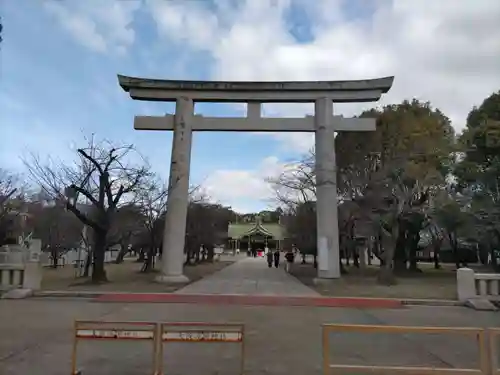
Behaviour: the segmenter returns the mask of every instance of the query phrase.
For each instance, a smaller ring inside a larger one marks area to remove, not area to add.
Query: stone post
[[[331,99],[323,98],[315,101],[315,115],[314,119],[315,127],[316,188],[317,200],[316,208],[317,224],[318,276],[319,279],[327,279],[340,278],[339,249],[338,226],[337,197],[336,170],[336,160],[334,143],[335,139],[335,134],[333,124],[333,104]]]
[[[43,268],[41,262],[41,249],[42,243],[40,239],[32,239],[29,244],[28,256],[25,262],[24,267],[23,289],[37,290],[41,289],[42,277]]]
[[[475,282],[475,278],[474,271],[469,268],[459,268],[456,273],[457,277],[457,287],[458,301],[465,302],[476,297],[477,297]]]
[[[186,227],[187,213],[189,198],[189,184],[190,162],[192,139],[192,119],[194,115],[194,105],[192,99],[184,97],[177,100],[175,118],[171,161],[169,183],[169,192],[167,202],[167,209],[163,241],[163,248],[161,270],[161,274],[155,279],[159,282],[172,283],[184,283],[189,281],[187,277],[183,274],[184,252]]]

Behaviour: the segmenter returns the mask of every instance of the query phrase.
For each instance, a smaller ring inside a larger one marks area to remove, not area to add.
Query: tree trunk
[[[359,257],[357,251],[357,243],[355,240],[354,225],[354,221],[351,219],[348,231],[347,244],[346,243],[348,250],[348,256],[351,256],[353,261],[353,265],[357,268],[359,268]]]
[[[380,266],[383,266],[385,262],[384,258],[382,255],[382,232],[379,228],[379,231],[376,237],[374,244],[373,250],[373,255],[379,260],[380,264]]]
[[[365,245],[364,244],[359,247],[357,252],[359,255],[359,266],[361,270],[365,270],[366,268],[366,259],[367,249]]]
[[[143,265],[141,269],[141,272],[149,272],[154,269],[154,259],[156,255],[156,249],[157,251],[155,244],[157,243],[156,238],[156,234],[153,230],[149,230],[149,245],[148,250],[143,252]]]
[[[94,261],[92,273],[92,283],[103,283],[108,281],[107,278],[104,266],[106,246],[106,231],[100,230],[95,230],[95,239],[93,251],[93,257]]]
[[[339,256],[339,264],[340,274],[343,275],[348,274],[347,269],[346,271],[345,267],[342,262],[341,258]]]
[[[52,268],[56,269],[58,266],[58,259],[59,261],[58,253],[58,249],[55,247],[51,247],[51,252],[52,264]]]
[[[396,282],[394,275],[393,268],[394,258],[396,250],[396,244],[399,233],[399,225],[395,224],[392,229],[390,234],[386,234],[387,238],[385,242],[383,257],[383,264],[380,269],[378,277],[378,282],[383,285],[387,285],[387,286],[395,284]]]
[[[439,257],[440,246],[434,246],[433,249],[433,257],[434,267],[435,269],[439,269],[441,268],[440,264]]]
[[[207,254],[207,261],[209,262],[213,262],[214,258],[214,245],[212,244],[206,246]]]
[[[124,244],[121,244],[121,248],[118,254],[116,260],[115,258],[115,263],[118,264],[122,263],[124,260],[125,255],[129,252],[128,246],[124,246]]]
[[[373,252],[373,246],[375,246],[375,240],[371,238],[368,244],[367,251],[367,261],[368,265],[372,266]]]
[[[479,254],[479,260],[481,264],[487,266],[488,264],[488,259],[489,255],[493,255],[491,252],[491,246],[486,246],[484,242],[484,241],[480,243],[479,244],[478,252]]]
[[[500,244],[500,232],[497,230],[495,230],[495,235],[497,240],[497,244],[493,244],[493,241],[489,241],[489,248],[491,259],[491,265],[492,269],[496,272],[500,272],[500,266],[498,263],[498,250],[495,250],[498,248],[498,244]]]
[[[145,261],[146,251],[143,247],[141,247],[137,261],[138,263],[143,262]]]
[[[350,253],[352,254],[353,260],[353,264],[356,268],[360,268],[359,256],[358,252],[356,248],[351,247]]]
[[[418,244],[420,240],[420,236],[419,232],[415,233],[412,233],[412,234],[409,241],[409,268],[411,271],[418,272],[420,271],[417,264],[417,258]]]
[[[147,255],[144,262],[141,272],[147,273],[153,270],[154,260],[156,249],[152,243],[148,249]]]
[[[393,259],[394,263],[394,272],[403,272],[407,270],[407,265],[406,246],[407,242],[406,231],[401,225],[397,233],[397,236],[395,246]]]
[[[442,243],[442,238],[440,238],[439,234],[433,231],[432,226],[430,229],[431,238],[432,242],[433,256],[434,267],[435,269],[439,269],[441,268],[440,264],[439,255]]]
[[[448,235],[449,242],[453,252],[454,260],[457,270],[459,269],[461,264],[459,255],[458,250],[458,244],[455,237],[454,233],[449,232]]]
[[[82,276],[85,277],[89,277],[90,269],[90,268],[92,264],[93,255],[93,251],[91,250],[89,250],[86,257],[84,271]]]
[[[500,266],[498,263],[497,256],[498,256],[497,252],[493,246],[490,246],[491,265],[491,268],[496,272],[500,272]]]
[[[197,245],[194,251],[195,258],[195,262],[196,264],[200,263],[200,257],[201,253],[200,249],[200,245]]]

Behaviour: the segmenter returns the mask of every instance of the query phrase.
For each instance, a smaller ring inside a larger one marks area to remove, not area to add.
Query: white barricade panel
[[[159,362],[163,374],[174,375],[202,375],[210,374],[231,375],[243,373],[244,365],[244,325],[236,324],[180,323],[164,323],[161,330],[162,345]]]
[[[77,322],[75,326],[75,332],[76,348],[74,348],[74,371],[80,371],[81,375],[108,375],[112,374],[129,375],[152,375],[156,371],[158,327],[157,323],[127,322]]]

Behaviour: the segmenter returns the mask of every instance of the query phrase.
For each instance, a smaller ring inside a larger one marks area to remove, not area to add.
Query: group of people
[[[257,257],[259,252],[263,250],[252,249],[254,248],[247,250],[248,256],[251,256],[255,258]]]
[[[281,255],[279,250],[276,250],[273,252],[269,250],[266,255],[267,259],[268,267],[271,269],[274,263],[275,268],[279,268],[280,262],[280,255]],[[289,273],[291,265],[293,263],[294,259],[294,253],[290,250],[288,250],[285,254],[285,271]]]

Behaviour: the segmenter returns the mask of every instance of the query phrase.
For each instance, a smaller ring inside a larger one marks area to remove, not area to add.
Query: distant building
[[[11,210],[5,214],[2,220],[1,236],[0,242],[4,242],[8,244],[16,244],[21,242],[29,233],[27,230],[29,227],[28,222],[31,217],[31,215],[25,212],[20,212],[16,210]]]
[[[228,229],[228,243],[227,245],[229,249],[239,249],[243,251],[254,249],[263,249],[267,247],[270,249],[283,249],[283,243],[287,237],[285,227],[279,223],[263,223],[260,217],[258,216],[252,221],[246,221],[242,223],[230,223]]]

